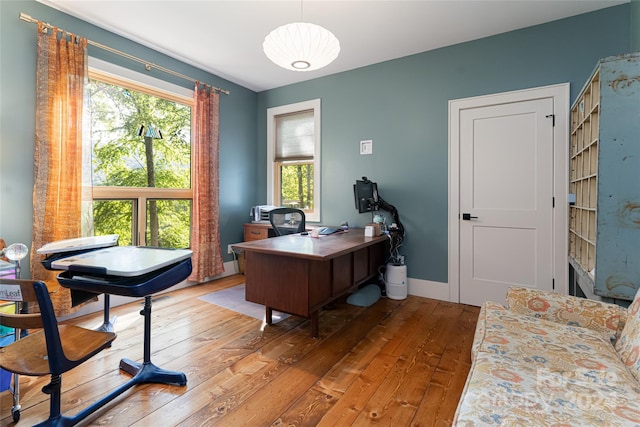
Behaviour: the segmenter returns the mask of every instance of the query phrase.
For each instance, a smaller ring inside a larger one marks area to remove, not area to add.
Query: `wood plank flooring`
[[[479,308],[412,296],[400,301],[383,298],[367,309],[339,302],[320,313],[320,339],[310,338],[310,321],[294,316],[264,328],[261,321],[199,300],[198,296],[242,283],[245,277],[237,275],[157,296],[152,307],[152,361],[160,367],[184,372],[189,380],[186,387],[147,384],[134,387],[84,421],[81,425],[141,426],[362,426],[367,425],[404,426],[450,426],[470,366],[470,350]],[[143,320],[139,313],[141,302],[111,308],[111,314],[117,316],[116,329],[118,336],[111,347],[63,376],[62,411],[66,414],[74,414],[128,379],[128,375],[117,369],[121,357],[142,360]],[[21,420],[15,425],[30,426],[47,418],[49,397],[40,391],[48,379],[21,376]],[[0,426],[14,425],[11,418],[12,395],[6,391],[0,394]],[[101,312],[71,321],[92,329],[101,323]]]

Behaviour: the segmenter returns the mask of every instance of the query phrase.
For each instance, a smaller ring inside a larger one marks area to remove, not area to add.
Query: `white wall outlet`
[[[229,244],[228,247],[228,252],[226,253],[231,254],[233,253],[232,244]]]
[[[365,155],[372,154],[372,140],[363,140],[361,141],[360,142],[360,153],[361,155]]]

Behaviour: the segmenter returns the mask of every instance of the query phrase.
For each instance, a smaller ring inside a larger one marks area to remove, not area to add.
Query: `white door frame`
[[[556,292],[568,294],[568,197],[569,177],[568,173],[569,151],[569,83],[560,84],[449,101],[449,169],[448,192],[448,268],[449,302],[460,302],[460,274],[459,270],[460,236],[459,230],[460,160],[460,110],[544,98],[553,98],[553,110],[555,115],[553,158],[554,167],[553,174],[553,193],[555,200],[555,208],[553,214],[553,266]]]

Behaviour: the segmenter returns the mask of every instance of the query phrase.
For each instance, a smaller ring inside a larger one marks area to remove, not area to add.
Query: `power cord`
[[[378,208],[390,212],[393,218],[393,222],[386,232],[390,240],[390,245],[389,256],[387,263],[392,262],[390,263],[404,264],[404,256],[400,255],[399,251],[403,243],[405,232],[404,227],[400,220],[399,213],[395,207],[387,202],[379,196]]]

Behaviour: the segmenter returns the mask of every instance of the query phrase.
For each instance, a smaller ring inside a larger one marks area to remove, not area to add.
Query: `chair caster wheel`
[[[20,410],[12,410],[12,416],[14,423],[17,423],[20,419]]]

